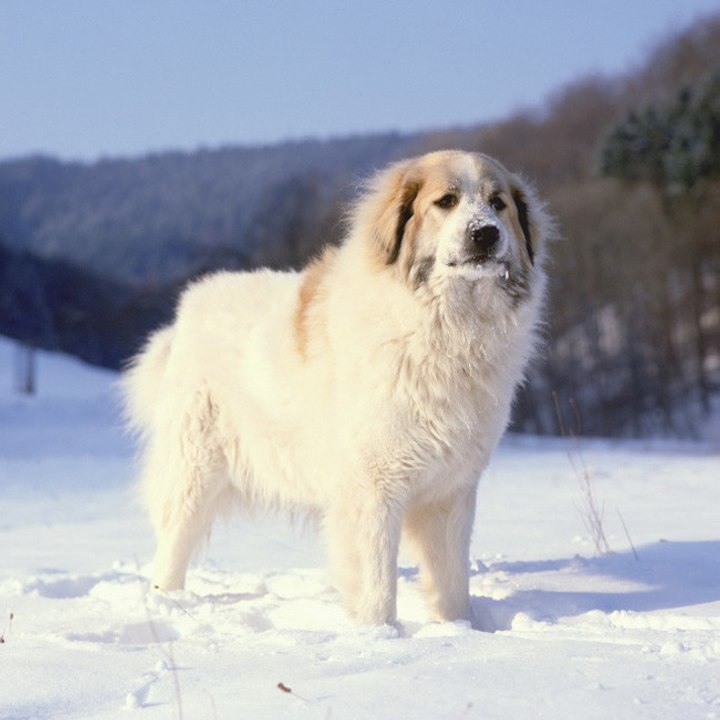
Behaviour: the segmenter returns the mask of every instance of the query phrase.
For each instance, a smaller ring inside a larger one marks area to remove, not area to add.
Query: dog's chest
[[[508,398],[503,404],[476,389],[474,391],[454,392],[440,397],[426,398],[407,397],[395,406],[395,412],[387,416],[387,423],[379,423],[374,448],[370,451],[371,463],[378,477],[404,486],[412,496],[419,498],[439,497],[476,483],[506,425],[510,402]]]

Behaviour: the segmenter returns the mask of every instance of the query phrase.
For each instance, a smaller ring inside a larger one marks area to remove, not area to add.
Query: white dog
[[[545,282],[543,267],[548,220],[532,189],[488,156],[447,150],[394,164],[375,177],[353,209],[346,239],[340,247],[330,247],[302,272],[216,273],[190,286],[181,297],[174,324],[154,334],[127,372],[125,382],[129,417],[145,441],[142,492],[158,537],[153,583],[162,590],[182,588],[191,554],[209,532],[215,515],[230,504],[306,509],[322,517],[332,571],[352,613],[363,623],[395,622],[397,554],[402,533],[416,551],[430,608],[437,620],[469,619],[468,557],[478,480],[508,423],[513,394],[533,349]]]

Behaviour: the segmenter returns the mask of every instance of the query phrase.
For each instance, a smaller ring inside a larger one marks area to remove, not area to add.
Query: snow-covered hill
[[[63,357],[39,355],[39,395],[26,399],[11,394],[12,343],[0,340],[0,634],[0,718],[254,718],[374,719],[397,718],[720,718],[720,454],[702,446],[506,439],[481,484],[471,562],[475,612],[491,617],[498,631],[484,634],[461,624],[428,623],[412,563],[404,561],[400,570],[399,629],[358,627],[345,616],[338,596],[326,579],[321,545],[312,527],[289,528],[283,517],[244,519],[217,528],[205,553],[190,574],[187,591],[165,595],[146,594],[153,542],[149,525],[134,503],[132,447],[120,429],[113,375]],[[611,552],[598,556],[586,522],[584,475],[588,475]]]

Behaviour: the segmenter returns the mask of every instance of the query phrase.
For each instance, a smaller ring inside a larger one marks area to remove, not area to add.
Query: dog
[[[348,230],[340,246],[330,246],[301,272],[218,272],[193,283],[181,295],[173,324],[156,332],[125,372],[124,386],[130,424],[143,437],[141,491],[157,536],[153,586],[165,592],[183,587],[192,553],[210,531],[215,515],[230,506],[302,509],[321,518],[332,576],[351,613],[362,624],[396,623],[397,556],[401,536],[415,552],[431,616],[440,621],[470,620],[469,549],[479,479],[508,423],[513,396],[536,346],[546,284],[545,259],[551,223],[532,186],[486,155],[454,151],[440,151],[394,163],[370,180],[348,214]]]

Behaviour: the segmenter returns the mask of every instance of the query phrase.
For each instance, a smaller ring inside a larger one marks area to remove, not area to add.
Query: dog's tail
[[[174,336],[174,328],[171,326],[160,329],[151,335],[142,351],[131,361],[122,377],[121,383],[124,400],[125,420],[129,430],[143,436],[147,436],[151,429],[156,408]]]

